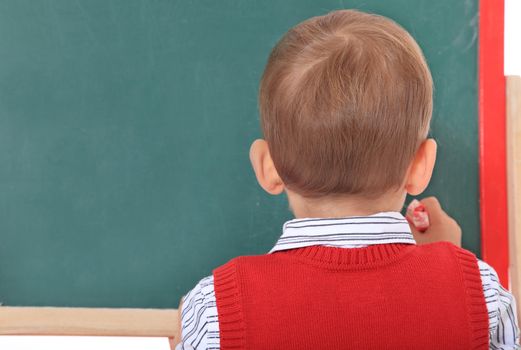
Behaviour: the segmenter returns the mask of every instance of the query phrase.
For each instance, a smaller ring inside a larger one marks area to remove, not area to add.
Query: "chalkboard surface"
[[[265,195],[256,183],[248,161],[248,145],[260,135],[256,102],[258,82],[270,50],[286,30],[306,18],[341,8],[355,8],[392,17],[410,31],[423,48],[436,82],[435,107],[432,134],[439,142],[439,161],[429,193],[437,195],[464,230],[464,246],[479,254],[479,222],[477,184],[477,99],[476,74],[477,1],[383,0],[338,1],[296,0],[145,1],[129,0],[0,0],[0,301],[7,305],[117,307],[176,307],[180,297],[211,270],[237,255],[265,253],[276,242],[283,222],[291,217],[285,198]]]

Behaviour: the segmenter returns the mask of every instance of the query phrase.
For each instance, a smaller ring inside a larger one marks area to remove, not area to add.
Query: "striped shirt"
[[[364,217],[356,217],[325,219],[296,219],[286,222],[283,227],[283,233],[270,253],[278,251],[300,248],[318,245],[343,248],[359,248],[377,244],[401,243],[406,244],[416,244],[407,221],[399,212],[386,212]],[[201,349],[216,350],[220,348],[219,327],[213,280],[213,275],[203,279],[184,297],[181,316],[182,328],[182,340],[175,350],[184,350]],[[519,349],[519,330],[516,315],[516,305],[513,296],[501,286],[496,271],[483,261],[478,260],[482,284],[489,317],[489,349]]]

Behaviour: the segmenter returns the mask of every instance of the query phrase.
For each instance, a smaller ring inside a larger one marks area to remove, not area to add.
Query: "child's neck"
[[[389,193],[374,199],[369,199],[355,196],[341,197],[304,198],[296,193],[286,190],[292,212],[296,218],[328,218],[372,215],[380,212],[401,211],[404,204],[406,193],[397,192]]]

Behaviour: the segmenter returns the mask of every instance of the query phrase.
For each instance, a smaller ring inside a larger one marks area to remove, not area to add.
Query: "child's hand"
[[[424,206],[429,216],[430,225],[426,231],[422,232],[419,231],[410,223],[411,230],[415,239],[418,244],[424,244],[442,241],[447,241],[452,243],[461,248],[461,242],[462,232],[460,227],[456,221],[445,212],[443,210],[438,200],[434,197],[429,197],[420,201]]]

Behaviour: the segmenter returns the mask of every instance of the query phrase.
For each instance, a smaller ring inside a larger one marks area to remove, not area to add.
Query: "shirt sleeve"
[[[489,348],[494,350],[499,349],[504,350],[521,349],[519,345],[519,330],[516,312],[516,302],[512,294],[510,293],[501,286],[497,273],[491,266],[480,260],[478,261],[485,299],[489,317]]]
[[[220,349],[219,327],[214,287],[214,279],[212,275],[201,280],[183,299],[183,303],[181,313],[181,343],[177,345],[176,350],[216,350]]]

